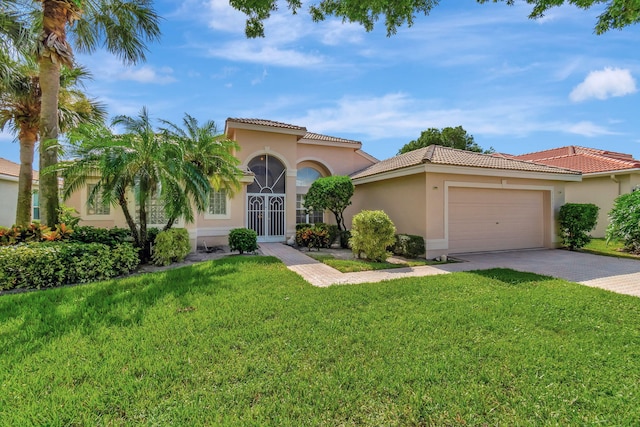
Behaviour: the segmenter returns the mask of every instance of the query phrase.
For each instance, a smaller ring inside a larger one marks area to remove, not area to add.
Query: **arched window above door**
[[[266,193],[285,194],[286,168],[280,160],[273,156],[267,154],[263,154],[252,159],[248,165],[249,170],[255,174],[254,181],[247,188],[247,193]]]
[[[296,185],[298,187],[309,187],[316,180],[321,177],[322,177],[321,173],[317,170],[313,168],[309,167],[305,167],[297,170]]]

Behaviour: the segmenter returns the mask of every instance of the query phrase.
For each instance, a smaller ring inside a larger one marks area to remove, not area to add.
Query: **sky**
[[[247,39],[244,33],[245,17],[222,0],[189,0],[180,2],[164,0],[154,2],[161,17],[162,40],[148,46],[147,62],[128,67],[103,50],[77,56],[77,61],[92,71],[93,79],[85,84],[86,92],[106,105],[109,115],[136,115],[146,106],[153,118],[179,123],[187,112],[202,122],[214,119],[222,133],[227,117],[268,119],[306,127],[309,131],[363,142],[363,150],[379,159],[392,158],[405,143],[417,138],[424,129],[463,126],[481,147],[511,154],[519,154],[572,144],[629,153],[640,159],[640,52],[640,25],[597,35],[593,32],[600,9],[581,10],[569,5],[552,9],[540,20],[528,20],[531,7],[522,2],[510,7],[503,3],[478,4],[473,0],[443,1],[427,16],[417,15],[413,27],[402,26],[394,36],[387,37],[383,21],[368,33],[361,26],[332,19],[314,24],[304,9],[294,16],[284,6],[265,23],[265,38]],[[20,150],[11,133],[0,133],[0,156],[18,162]]]

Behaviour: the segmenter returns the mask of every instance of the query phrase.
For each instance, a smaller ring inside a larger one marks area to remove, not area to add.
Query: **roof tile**
[[[0,174],[17,177],[19,176],[20,165],[19,164],[6,159],[0,157]],[[38,171],[34,170],[33,173],[33,179],[38,181],[39,177]]]
[[[578,170],[585,174],[590,173],[606,172],[640,168],[640,161],[635,159],[629,154],[577,146],[567,146],[558,148],[520,155],[511,157],[516,159],[533,161],[544,164]]]
[[[262,126],[274,127],[288,129],[297,130],[301,130],[306,131],[306,128],[304,127],[294,125],[276,121],[252,118],[228,118],[226,122],[233,122],[247,124]]]
[[[320,141],[333,142],[344,143],[357,144],[361,144],[361,141],[352,140],[336,137],[325,135],[309,132],[307,132],[302,139]]]

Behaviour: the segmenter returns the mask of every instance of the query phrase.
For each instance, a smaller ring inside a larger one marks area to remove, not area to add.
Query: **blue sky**
[[[413,28],[401,27],[395,36],[387,37],[383,24],[368,34],[360,26],[333,19],[313,24],[304,11],[294,17],[284,8],[267,21],[265,39],[245,39],[243,15],[221,0],[160,1],[155,2],[162,20],[162,41],[149,46],[148,62],[127,68],[115,58],[100,50],[91,56],[79,55],[77,60],[92,71],[94,78],[86,86],[88,93],[106,104],[110,115],[136,115],[145,105],[153,117],[179,122],[186,111],[202,121],[214,119],[222,131],[226,117],[262,118],[306,126],[309,131],[363,141],[363,149],[381,160],[395,155],[399,148],[429,127],[463,126],[483,148],[494,147],[497,151],[518,154],[571,144],[627,152],[640,159],[639,81],[640,75],[640,25],[598,36],[592,32],[599,11],[562,7],[551,10],[542,20],[528,20],[530,7],[523,3],[509,8],[505,3],[480,5],[470,0],[440,3],[428,16],[418,16]],[[18,146],[6,132],[0,135],[1,156],[17,162]]]

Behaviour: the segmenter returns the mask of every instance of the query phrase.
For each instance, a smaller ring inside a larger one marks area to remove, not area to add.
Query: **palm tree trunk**
[[[118,202],[122,209],[127,223],[130,229],[133,238],[135,243],[138,248],[142,249],[140,238],[137,227],[133,218],[128,208],[127,200],[124,191],[120,191]]]
[[[33,164],[35,145],[38,135],[38,129],[26,126],[20,129],[19,137],[20,147],[20,168],[18,182],[18,194],[16,214],[16,225],[26,227],[32,222],[32,193],[33,171]]]
[[[44,225],[53,226],[57,224],[58,220],[59,197],[58,192],[58,181],[56,172],[46,172],[45,168],[56,165],[58,158],[57,142],[59,130],[58,119],[58,97],[60,86],[60,64],[71,65],[72,59],[71,49],[66,40],[66,25],[70,17],[70,12],[64,1],[52,0],[41,0],[43,4],[43,27],[40,42],[39,70],[40,70],[39,78],[42,94],[40,122],[40,170],[41,218]]]

